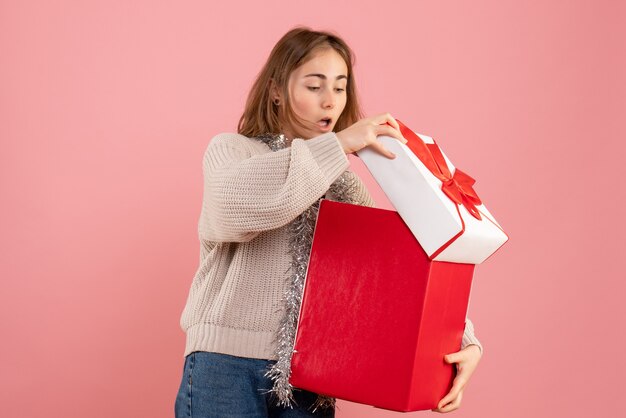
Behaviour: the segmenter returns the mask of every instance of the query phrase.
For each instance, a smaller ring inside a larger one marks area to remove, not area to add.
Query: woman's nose
[[[336,98],[334,96],[331,91],[331,93],[326,93],[323,98],[322,102],[322,106],[325,108],[332,108],[335,106],[335,102]]]

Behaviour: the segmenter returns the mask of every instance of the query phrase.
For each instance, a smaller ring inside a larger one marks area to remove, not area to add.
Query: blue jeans
[[[312,417],[334,418],[335,414],[334,408],[319,408],[313,413],[309,409],[319,395],[302,389],[294,388],[293,393],[296,404],[293,408],[278,406],[274,395],[266,392],[273,387],[273,381],[264,375],[270,363],[275,363],[275,360],[268,360],[239,357],[221,353],[197,351],[186,355],[182,379],[175,403],[175,418],[263,418],[289,418]]]

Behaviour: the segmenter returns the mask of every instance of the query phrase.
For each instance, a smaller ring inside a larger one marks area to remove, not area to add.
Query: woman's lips
[[[332,122],[333,121],[329,119],[328,122],[325,122],[325,120],[321,120],[317,122],[317,124],[323,132],[324,131],[329,131],[331,128]]]

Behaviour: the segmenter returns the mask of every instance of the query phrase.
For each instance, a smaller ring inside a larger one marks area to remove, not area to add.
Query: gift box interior
[[[320,205],[306,278],[292,357],[290,383],[294,386],[337,398],[391,410],[405,412],[435,408],[451,387],[455,372],[454,365],[444,363],[443,355],[460,350],[475,264],[431,261],[397,212],[388,210],[336,202],[323,199]]]

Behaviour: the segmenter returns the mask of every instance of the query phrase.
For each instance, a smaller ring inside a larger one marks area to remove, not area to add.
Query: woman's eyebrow
[[[313,74],[308,74],[304,76],[305,78],[315,76],[325,80],[327,78],[324,74],[312,73]],[[345,75],[340,75],[336,77],[336,80],[343,79],[347,79],[347,76]]]

